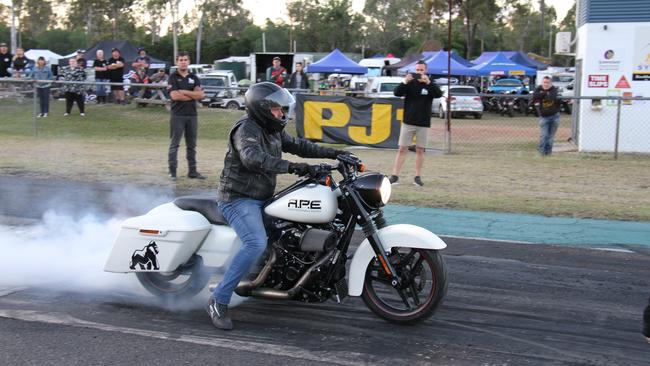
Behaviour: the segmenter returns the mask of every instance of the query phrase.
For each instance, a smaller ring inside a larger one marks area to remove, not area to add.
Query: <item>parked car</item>
[[[365,93],[367,97],[374,98],[386,98],[395,97],[393,91],[399,84],[403,82],[404,78],[402,77],[376,77],[370,79],[366,87]]]
[[[476,88],[472,86],[458,85],[451,85],[451,98],[450,100],[452,117],[470,115],[477,119],[481,119],[483,114],[483,104]],[[447,99],[449,95],[448,88],[446,85],[440,87],[443,94],[442,97],[434,99],[432,105],[432,114],[436,114],[441,118],[445,118],[447,111]]]
[[[188,67],[189,72],[192,73],[196,74],[198,76],[204,75],[210,71],[212,71],[210,65],[204,64],[190,64]],[[170,74],[176,71],[177,70],[177,66],[172,66],[170,69]]]
[[[236,76],[233,71],[229,70],[212,70],[205,74],[205,76],[220,76],[225,77],[227,81],[226,85],[233,87],[238,87],[238,81]]]
[[[517,93],[527,89],[521,80],[512,78],[503,78],[505,79],[500,79],[496,81],[496,83],[488,87],[488,91],[490,92],[503,94],[506,93],[511,93],[514,91]]]
[[[238,89],[226,89],[226,87],[231,87],[230,83],[230,79],[227,75],[211,74],[199,75],[205,95],[205,97],[201,102],[203,105],[213,107],[219,107],[234,110],[243,109],[245,105],[243,96]]]

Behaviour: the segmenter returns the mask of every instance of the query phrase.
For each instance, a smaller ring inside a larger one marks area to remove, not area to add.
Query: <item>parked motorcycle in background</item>
[[[339,302],[347,296],[361,296],[366,305],[377,315],[389,321],[402,324],[423,321],[432,315],[442,302],[447,290],[447,270],[440,251],[447,246],[439,237],[424,228],[409,224],[387,225],[381,208],[389,201],[391,185],[386,176],[378,173],[364,173],[365,167],[354,155],[339,155],[337,165],[321,164],[318,172],[304,177],[269,200],[264,207],[268,246],[260,267],[248,280],[240,282],[235,291],[239,296],[308,302],[322,302],[332,299]],[[166,300],[194,296],[205,288],[212,274],[225,270],[242,243],[232,228],[228,226],[213,198],[181,197],[157,207],[144,215],[128,219],[123,223],[105,267],[108,272],[135,273],[139,281],[151,293]],[[351,240],[357,224],[362,228],[365,239],[351,255]],[[339,172],[342,178],[337,184],[332,172]]]

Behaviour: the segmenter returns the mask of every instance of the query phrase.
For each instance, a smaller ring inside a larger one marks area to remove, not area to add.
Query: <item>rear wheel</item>
[[[440,119],[445,119],[446,117],[446,115],[443,109],[442,110],[442,106],[443,105],[439,106],[438,113]]]
[[[376,258],[369,264],[366,273],[362,297],[367,306],[377,315],[391,322],[403,324],[409,324],[425,320],[431,316],[442,302],[447,290],[447,275],[444,261],[439,251],[410,248],[393,248],[389,257],[390,261],[397,273],[401,283],[398,287],[392,287],[390,278],[386,276],[379,262]]]
[[[483,113],[476,113],[474,116],[475,119],[481,119],[483,115],[481,114]]]
[[[175,300],[183,298],[190,298],[199,293],[207,284],[210,277],[210,273],[206,271],[203,265],[201,257],[195,255],[186,263],[173,272],[168,272],[164,273],[158,272],[136,272],[136,276],[141,284],[152,294],[160,298],[167,300]]]
[[[233,101],[229,102],[228,102],[226,106],[226,109],[234,111],[239,109],[239,104]]]

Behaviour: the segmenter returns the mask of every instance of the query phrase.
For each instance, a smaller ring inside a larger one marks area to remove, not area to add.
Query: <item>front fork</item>
[[[386,225],[382,215],[377,218],[377,224],[375,222],[369,212],[364,207],[356,192],[347,190],[343,194],[353,202],[352,206],[357,223],[359,223],[374,252],[377,259],[380,263],[383,270],[386,276],[391,279],[391,285],[396,288],[401,287],[401,280],[392,264],[390,262],[378,235],[377,225],[381,226]]]

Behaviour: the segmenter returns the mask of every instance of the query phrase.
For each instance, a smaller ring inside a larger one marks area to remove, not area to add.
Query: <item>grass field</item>
[[[392,202],[432,207],[583,217],[650,221],[650,156],[623,155],[615,162],[610,155],[579,154],[574,151],[555,153],[552,157],[542,158],[535,153],[536,130],[535,118],[507,118],[486,115],[482,121],[454,119],[451,135],[475,141],[471,148],[457,148],[449,156],[433,152],[427,155],[423,180],[426,187],[419,188],[411,184],[414,173],[414,154],[409,155],[402,176],[403,184],[394,187]],[[0,174],[46,178],[53,177],[84,181],[169,186],[174,184],[168,180],[166,159],[169,133],[169,113],[161,107],[137,108],[133,106],[89,105],[86,118],[75,113],[63,118],[63,102],[53,102],[50,117],[38,120],[38,137],[33,137],[31,103],[18,104],[0,100]],[[222,166],[230,127],[243,113],[212,109],[200,109],[198,156],[199,170],[209,178],[204,182],[181,177],[175,184],[180,188],[215,189]],[[390,174],[395,150],[354,149],[370,169]],[[498,139],[504,128],[517,131],[520,140]],[[185,153],[182,145],[179,154],[179,175],[185,167]],[[289,184],[296,177],[284,174],[279,181],[281,186]],[[568,132],[566,117],[558,139],[562,140]],[[494,144],[508,145],[514,148],[495,148]],[[481,137],[490,143],[480,145]],[[295,133],[293,126],[288,126],[288,132]],[[431,132],[438,136],[437,126]]]

